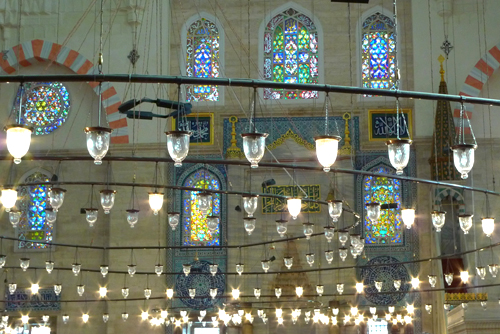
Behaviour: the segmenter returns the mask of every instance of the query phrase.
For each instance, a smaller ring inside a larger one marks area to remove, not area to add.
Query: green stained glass
[[[298,39],[299,51],[305,51],[309,50],[309,34],[306,28],[302,26],[302,27],[298,36]]]
[[[273,75],[274,81],[276,81],[278,82],[283,80],[283,65],[276,65],[273,70]]]
[[[281,28],[279,27],[277,27],[274,35],[273,46],[273,51],[275,52],[279,52],[283,50],[284,40],[283,32]]]

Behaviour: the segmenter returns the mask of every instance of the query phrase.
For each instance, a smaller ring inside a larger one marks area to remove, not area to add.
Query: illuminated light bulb
[[[171,288],[167,288],[166,291],[166,295],[168,299],[172,299],[174,294],[174,290]]]
[[[207,215],[209,211],[212,206],[212,195],[210,192],[202,191],[204,192],[199,192],[197,195],[199,211],[205,216]]]
[[[451,304],[447,303],[445,303],[443,304],[444,310],[449,311],[451,307]]]
[[[498,273],[498,264],[489,264],[488,267],[490,273],[493,278],[496,278]]]
[[[14,207],[17,200],[17,191],[13,189],[2,189],[1,194],[1,200],[2,204],[7,212],[11,212],[9,211]]]
[[[183,274],[184,272],[185,276],[188,276],[190,273],[191,269],[191,265],[189,264],[183,264]]]
[[[407,229],[411,229],[415,219],[415,210],[413,209],[402,209],[401,211],[401,215],[403,222]]]
[[[209,266],[209,270],[213,277],[214,276],[217,274],[218,270],[218,264],[210,264]]]
[[[331,243],[334,237],[335,228],[332,226],[325,226],[324,229],[324,234],[326,239],[328,243]]]
[[[295,289],[296,294],[298,298],[302,297],[303,293],[303,287],[301,286],[297,286]]]
[[[342,261],[344,262],[347,257],[348,253],[348,249],[343,247],[342,247],[340,248],[339,249],[339,255]]]
[[[280,220],[276,220],[276,227],[277,231],[281,238],[283,238],[285,235],[287,231],[287,222],[286,220],[278,219]]]
[[[410,304],[406,306],[406,307],[408,314],[413,314],[415,310],[414,305]]]
[[[45,324],[46,323],[48,322],[50,317],[48,316],[50,315],[44,315],[42,316],[42,320]]]
[[[467,214],[463,214],[465,215],[460,215],[458,216],[459,220],[459,224],[464,233],[464,234],[468,234],[470,229],[471,229],[473,223],[472,221],[473,215]]]
[[[258,168],[258,164],[263,157],[265,152],[265,140],[269,134],[265,133],[243,133],[241,135],[243,139],[243,149],[245,156],[250,163],[251,168]]]
[[[270,261],[268,260],[263,260],[261,261],[262,269],[265,270],[263,271],[267,273],[270,268]]]
[[[159,278],[162,275],[163,271],[163,265],[159,264],[156,264],[155,267],[155,273]]]
[[[237,300],[238,298],[239,300],[240,294],[240,290],[238,288],[234,289],[233,287],[232,291],[232,295],[233,299]]]
[[[45,220],[49,226],[52,226],[53,224],[57,219],[57,212],[52,208],[46,208],[45,211]]]
[[[437,276],[435,275],[428,275],[429,283],[432,288],[434,288],[436,286],[437,280]]]
[[[296,220],[298,215],[300,214],[301,210],[302,203],[301,198],[288,198],[287,201],[287,207],[290,214],[294,220]]]
[[[149,313],[146,311],[142,311],[141,314],[141,319],[144,321],[148,319],[149,317]]]
[[[398,322],[402,323],[403,318],[401,314],[397,314],[396,318]]]
[[[482,266],[478,266],[477,268],[476,266],[476,271],[477,275],[482,279],[480,280],[484,280],[486,276],[486,268]]]
[[[194,298],[196,295],[196,289],[194,288],[189,288],[188,291],[189,295],[191,299],[195,299]]]
[[[431,212],[432,223],[436,230],[436,232],[440,232],[445,223],[445,218],[446,212],[444,211],[435,211]]]
[[[181,327],[181,320],[180,319],[176,319],[175,322],[175,327]]]
[[[322,285],[317,285],[316,287],[316,291],[319,296],[322,296],[324,292],[324,286]]]
[[[39,291],[39,285],[40,284],[34,283],[32,284],[31,285],[31,294],[37,294]]]
[[[350,310],[350,312],[353,317],[357,315],[358,313],[358,308],[356,307],[351,307]]]
[[[354,321],[355,325],[358,326],[360,325],[360,321],[357,317]]]
[[[17,289],[17,284],[15,283],[10,283],[8,284],[9,294],[12,295],[13,295]]]
[[[105,287],[100,287],[99,290],[99,294],[100,298],[105,298],[107,294],[107,288]]]
[[[149,299],[150,298],[152,294],[152,290],[149,288],[145,288],[144,291],[144,295],[146,299]]]
[[[243,218],[244,222],[244,228],[248,235],[251,235],[254,230],[255,230],[256,224],[256,220],[257,219],[248,217],[249,218]]]
[[[344,323],[346,324],[350,322],[351,318],[351,316],[347,314],[346,314],[344,318]]]
[[[469,275],[468,271],[461,271],[460,274],[461,279],[463,283],[467,283],[469,279]]]
[[[100,199],[101,205],[103,208],[105,214],[109,214],[111,209],[114,205],[116,193],[116,191],[114,190],[105,189],[100,191]]]
[[[65,314],[62,316],[63,323],[66,324],[69,322],[69,315]]]
[[[130,209],[126,210],[127,214],[126,215],[127,221],[130,227],[133,228],[134,228],[137,223],[138,223],[139,215],[140,210],[133,209]]]
[[[338,321],[336,317],[333,316],[331,317],[332,325],[336,326],[338,325]]]
[[[343,201],[339,200],[329,200],[331,201],[326,201],[328,202],[328,206],[329,214],[332,219],[333,222],[337,222],[341,215],[343,211]]]
[[[454,162],[455,167],[460,174],[462,179],[467,179],[469,173],[473,167],[475,158],[474,152],[478,145],[468,144],[459,144],[451,146],[453,152]]]
[[[87,127],[83,130],[86,134],[86,140],[87,148],[89,153],[94,159],[94,163],[97,165],[102,165],[102,160],[106,154],[109,149],[110,144],[110,140],[112,129],[103,127]]]
[[[432,312],[432,304],[426,304],[425,307],[426,312],[429,314],[433,313]]]
[[[347,231],[342,230],[338,232],[339,243],[340,242],[342,247],[344,247],[346,243],[349,239],[349,232]]]
[[[419,287],[420,282],[418,277],[412,277],[411,280],[411,284],[413,289],[418,289]]]
[[[168,316],[168,311],[166,310],[161,310],[160,314],[161,318],[166,319]],[[201,315],[201,310],[200,313]]]
[[[407,324],[411,324],[412,320],[412,317],[408,315],[405,315],[404,318],[404,322]]]
[[[333,136],[326,135],[314,137],[316,149],[316,155],[319,162],[323,167],[324,172],[329,172],[331,167],[335,162],[337,158],[338,152],[338,145],[342,138],[338,136]]]
[[[375,283],[374,284],[378,292],[381,292],[383,287],[383,282],[381,281],[375,281]]]
[[[27,270],[29,267],[30,263],[30,259],[28,258],[20,258],[20,266],[23,271],[27,271]]]
[[[27,324],[29,321],[29,316],[27,315],[22,315],[21,318],[21,320],[23,324]]]
[[[377,311],[376,307],[370,307],[369,309],[371,314],[374,315],[376,315]]]
[[[166,132],[167,140],[167,149],[170,156],[174,162],[174,167],[182,167],[182,162],[187,156],[189,152],[190,140],[191,132],[187,131],[170,131]]]
[[[334,252],[332,250],[328,250],[324,252],[325,256],[325,258],[328,264],[331,264],[333,260],[334,256]]]
[[[127,321],[128,317],[129,319],[129,314],[127,312],[123,312],[121,315],[121,317],[123,321]]]
[[[49,275],[50,274],[51,274],[54,268],[54,261],[48,260],[45,263],[45,268]]]
[[[85,289],[85,285],[78,285],[77,288],[77,292],[80,297],[83,296]]]
[[[390,322],[392,318],[391,314],[386,314],[385,317],[386,321],[389,322]]]
[[[259,299],[261,295],[261,289],[259,288],[254,288],[254,295],[256,299]]]
[[[168,215],[168,221],[169,225],[172,229],[174,232],[179,224],[180,217],[180,213],[176,212],[169,212]]]
[[[241,275],[244,271],[244,265],[243,263],[239,263],[237,264],[236,265],[236,272],[239,274],[237,275]]]
[[[364,288],[364,287],[363,283],[356,283],[355,288],[356,288],[356,292],[359,294],[363,292]]]
[[[282,292],[282,288],[280,287],[276,287],[275,290],[275,294],[278,299],[281,297]]]
[[[18,226],[21,216],[21,211],[10,209],[9,212],[9,221],[12,225],[14,229],[15,228]]]
[[[395,311],[395,306],[389,306],[388,308],[389,314],[391,314],[392,315]]]
[[[491,237],[491,236],[494,231],[494,218],[482,218],[481,220],[482,224],[482,228],[484,233],[487,237]]]
[[[102,265],[100,265],[100,272],[103,277],[106,277],[109,272],[109,266],[104,264]]]
[[[447,273],[443,275],[445,276],[445,280],[449,287],[452,284],[454,277],[453,273]]]
[[[337,287],[337,292],[338,290],[339,295],[342,295],[344,291],[344,285],[343,283],[339,283],[335,286]]]
[[[13,157],[14,163],[18,165],[21,161],[21,158],[27,154],[29,150],[31,140],[32,128],[24,125],[18,124],[14,124],[3,127],[6,132],[6,140],[7,148],[9,152]]]
[[[462,302],[461,305],[465,312],[466,310],[467,312],[468,307],[468,303],[466,302]]]
[[[180,313],[181,318],[185,318],[187,315],[187,311],[185,310],[181,310]]]
[[[59,296],[62,291],[62,285],[60,284],[54,284],[54,291],[57,296]]]
[[[291,268],[293,265],[293,257],[289,256],[287,256],[283,258],[284,262],[285,265],[287,269],[291,269]]]
[[[310,253],[306,254],[306,262],[312,267],[314,263],[315,259],[315,254],[313,253]]]
[[[107,323],[109,320],[109,314],[107,313],[103,313],[102,318],[104,323]]]
[[[391,165],[396,169],[396,175],[403,175],[403,170],[407,165],[409,161],[410,155],[410,146],[413,141],[406,139],[395,139],[393,140],[387,140],[386,144],[388,148],[388,154]]]
[[[81,270],[81,264],[77,263],[73,263],[72,266],[72,271],[75,276],[78,276]]]
[[[258,195],[243,195],[242,197],[243,201],[243,205],[244,209],[248,216],[248,218],[252,218],[258,206]]]
[[[367,216],[372,223],[376,223],[379,219],[380,217],[380,213],[381,207],[380,203],[376,202],[366,203]]]
[[[284,319],[280,317],[276,319],[278,320],[277,321],[279,325],[283,325],[284,321]]]
[[[282,317],[283,313],[283,310],[280,308],[276,308],[276,317],[278,318]]]
[[[85,313],[82,315],[82,321],[85,323],[87,323],[89,319],[89,314]]]

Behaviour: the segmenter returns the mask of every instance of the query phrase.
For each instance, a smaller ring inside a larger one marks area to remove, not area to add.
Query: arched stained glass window
[[[213,246],[220,245],[220,223],[216,231],[210,231],[207,226],[206,218],[199,209],[198,196],[196,191],[184,191],[183,200],[182,216],[184,233],[183,234],[183,244],[187,246],[199,246],[197,245]],[[188,187],[208,189],[216,190],[220,190],[220,183],[216,176],[209,172],[203,169],[199,169],[190,175],[185,181],[183,186]],[[212,205],[207,215],[221,216],[221,201],[220,194],[212,194]]]
[[[45,212],[48,202],[48,187],[45,185],[38,185],[23,187],[20,190],[20,197],[18,200],[19,209],[21,212],[21,216],[17,230],[18,238],[24,240],[29,240],[52,241],[53,237],[53,227],[47,225],[45,221]],[[35,172],[24,179],[24,183],[46,182],[50,181],[49,176],[41,172]],[[30,242],[20,241],[17,247],[24,249],[41,249],[48,248],[48,245],[44,244]]]
[[[68,90],[62,83],[56,82],[28,82],[18,89],[18,91],[12,112],[17,115],[19,111],[20,96],[22,91],[21,123],[33,127],[35,135],[45,135],[51,133],[61,126],[66,121],[71,105]]]
[[[205,18],[202,18],[189,25],[187,32],[186,57],[186,75],[191,77],[208,78],[215,78],[219,77],[220,61],[220,54],[219,31],[215,23]],[[186,97],[188,102],[193,101],[219,101],[219,90],[218,86],[202,85],[186,85]]]
[[[388,208],[382,209],[379,221],[373,224],[365,215],[364,225],[365,229],[365,244],[397,244],[402,243],[402,221],[400,213],[401,207],[401,181],[396,179],[379,176],[373,177],[368,175],[364,180],[364,209],[366,213],[366,204],[372,202],[377,202],[382,205],[387,204],[393,204]],[[375,173],[391,174],[389,168],[379,167],[371,171]]]
[[[395,32],[394,23],[392,19],[378,12],[366,18],[362,25],[362,39],[361,43],[362,61],[362,85],[366,88],[389,89],[394,89],[396,76],[395,73],[395,59],[396,55]]]
[[[307,16],[299,12],[291,7],[272,18],[265,27],[264,36],[264,78],[275,82],[294,83],[312,83],[316,84],[318,79],[318,34],[317,29],[313,21]],[[318,98],[318,91],[301,91],[277,89],[264,89],[264,98],[277,100],[282,99],[313,99]]]

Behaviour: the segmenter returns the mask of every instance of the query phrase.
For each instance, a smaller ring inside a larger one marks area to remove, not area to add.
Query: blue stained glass
[[[276,63],[283,63],[283,53],[281,52],[277,53],[274,54],[273,62]]]
[[[290,18],[285,21],[285,33],[288,34],[296,33],[297,31],[297,22],[295,19],[291,18]]]
[[[211,51],[209,46],[202,40],[195,51],[195,55],[194,74],[195,77],[201,77],[206,78],[210,76],[211,72]]]
[[[300,52],[302,53],[299,53],[299,61],[305,63],[303,62],[307,62],[309,58],[309,53],[304,52]]]

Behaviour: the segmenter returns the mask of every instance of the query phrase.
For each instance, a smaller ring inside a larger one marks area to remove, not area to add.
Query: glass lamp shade
[[[65,314],[62,316],[62,320],[64,324],[67,324],[69,321],[69,315]]]
[[[289,256],[287,256],[283,258],[284,262],[284,266],[285,265],[287,269],[291,269],[291,268],[293,265],[293,257]]]
[[[52,226],[55,221],[56,221],[57,217],[57,212],[55,211],[51,208],[46,208],[45,211],[45,219],[48,225]]]
[[[167,149],[170,156],[174,161],[174,167],[182,167],[182,162],[187,156],[189,152],[190,139],[191,133],[188,131],[170,131],[166,132],[167,138]]]
[[[109,266],[105,264],[101,265],[100,266],[100,272],[103,277],[106,277],[109,272]]]
[[[51,188],[48,193],[49,197],[49,202],[54,212],[57,212],[58,210],[62,205],[63,204],[66,190],[61,188]]]
[[[445,223],[445,216],[446,212],[444,211],[435,211],[431,212],[432,223],[436,230],[436,232],[440,232]]]
[[[303,287],[301,286],[297,286],[296,288],[295,286],[295,291],[298,298],[300,298],[303,294]]]
[[[159,278],[162,275],[163,271],[163,265],[159,264],[156,264],[155,267],[155,273]]]
[[[137,270],[136,265],[134,264],[129,264],[127,267],[127,271],[130,277],[133,277],[135,274]]]
[[[364,288],[364,287],[363,283],[359,282],[360,283],[356,283],[355,288],[357,293],[359,294],[363,292]]]
[[[85,312],[82,316],[82,321],[85,323],[87,323],[89,319],[89,315],[86,313]]]
[[[163,205],[164,195],[163,193],[154,192],[150,192],[149,195],[149,202],[150,206],[153,211],[154,215],[158,215],[159,209],[160,211]]]
[[[482,266],[478,266],[477,268],[476,266],[476,271],[477,275],[482,279],[480,280],[484,280],[486,276],[486,268]]]
[[[21,158],[25,156],[28,152],[30,145],[31,140],[32,128],[22,125],[18,124],[14,124],[5,127],[4,129],[6,132],[6,142],[9,153],[13,156],[15,165],[21,163]]]
[[[129,314],[127,312],[123,312],[121,315],[121,317],[123,321],[127,321],[129,317]]]
[[[20,258],[20,266],[23,271],[26,271],[29,267],[30,263],[30,259],[28,258]]]
[[[393,285],[397,292],[398,291],[399,291],[401,287],[402,283],[403,282],[399,279],[393,281]]]
[[[90,227],[93,227],[97,220],[98,216],[98,209],[96,208],[85,208],[86,218],[86,220]]]
[[[303,226],[303,230],[304,234],[306,237],[306,239],[310,239],[312,234],[313,234],[314,230],[314,224],[307,222],[302,224]]]
[[[319,162],[322,165],[325,172],[329,172],[331,167],[335,163],[338,153],[338,147],[340,140],[341,142],[341,137],[337,136],[330,136],[324,135],[326,136],[318,136],[314,138],[316,145],[316,155]]]
[[[326,239],[328,243],[332,243],[331,242],[334,237],[335,228],[332,226],[325,226],[324,229],[324,234]]]
[[[450,146],[453,151],[454,165],[458,172],[461,173],[461,179],[467,179],[469,173],[473,167],[475,158],[475,150],[477,147],[477,145],[469,144],[460,144],[458,145]]]
[[[349,247],[350,252],[354,259],[356,259],[358,255],[360,255],[361,251],[360,253],[357,248],[352,245],[350,245],[350,249]]]
[[[60,295],[60,294],[62,291],[62,285],[60,284],[55,284],[54,287],[54,292],[56,295]]]
[[[15,229],[17,227],[20,220],[21,214],[21,212],[17,210],[10,210],[9,213],[9,221]]]
[[[265,270],[263,271],[267,273],[270,268],[270,261],[268,260],[263,260],[261,261],[262,269]]]
[[[180,213],[178,212],[169,212],[168,215],[168,222],[173,231],[175,231],[177,226],[179,225],[180,215]]]
[[[401,211],[401,215],[403,222],[407,229],[411,229],[415,219],[415,210],[413,209],[402,209]]]
[[[144,295],[146,299],[149,299],[151,297],[152,291],[150,288],[145,288],[144,291]]]
[[[325,258],[328,264],[331,264],[333,260],[334,256],[334,252],[332,250],[328,250],[324,252],[325,254]]]
[[[429,283],[432,288],[434,288],[436,286],[437,280],[437,276],[435,275],[428,275]]]
[[[381,207],[380,203],[376,202],[371,202],[373,203],[368,203],[366,204],[367,216],[370,220],[372,223],[376,223],[379,220],[380,216],[380,211]]]
[[[350,232],[341,230],[341,231],[338,232],[338,237],[342,247],[344,247],[346,243],[349,239],[349,233]]]
[[[318,285],[316,285],[316,291],[319,296],[322,296],[324,292],[324,286],[320,284]]]
[[[94,163],[97,165],[101,165],[102,161],[110,147],[110,141],[112,129],[103,127],[89,127],[85,128],[87,148],[89,153],[94,159]]]
[[[466,271],[461,271],[460,273],[460,277],[463,283],[467,283],[469,279],[469,275],[468,271],[464,270]]]
[[[17,289],[17,284],[15,283],[9,283],[8,286],[9,294],[12,295],[14,294]]]
[[[279,219],[281,220],[276,220],[276,225],[277,231],[281,238],[283,238],[285,235],[287,231],[287,222],[288,221],[284,220]]]
[[[337,291],[340,294],[338,295],[342,295],[344,291],[344,285],[343,283],[339,283],[336,285]]]
[[[105,322],[106,324],[109,320],[109,315],[108,313],[104,313],[102,316],[104,324]]]
[[[426,312],[429,314],[433,313],[432,312],[432,304],[426,304],[425,307]]]
[[[466,302],[462,302],[461,305],[464,310],[467,310],[468,308],[468,303]]]
[[[314,263],[315,259],[315,254],[313,253],[310,253],[306,254],[306,262],[312,267]]]
[[[341,215],[343,210],[343,202],[340,200],[331,200],[333,201],[328,201],[328,206],[329,214],[333,221],[333,222],[337,222]]]
[[[197,194],[198,202],[199,209],[205,217],[207,215],[212,205],[212,194],[208,192],[201,192]]]
[[[78,276],[79,272],[80,274],[81,268],[81,264],[77,263],[73,263],[72,266],[72,271],[75,276]]]
[[[265,140],[269,134],[265,133],[245,133],[241,135],[243,139],[243,149],[245,156],[250,163],[252,168],[258,168],[258,164],[263,157],[265,152]]]
[[[191,270],[191,265],[189,264],[183,264],[183,274],[184,272],[185,276],[188,276]]]
[[[215,299],[216,295],[217,297],[218,289],[216,288],[210,288],[210,295],[212,299]]]
[[[51,274],[54,268],[54,261],[48,260],[45,263],[45,268],[49,275],[50,274]]]
[[[17,191],[13,189],[2,189],[1,194],[1,200],[2,204],[7,212],[8,212],[15,206],[17,199]]]
[[[191,299],[195,299],[194,298],[196,295],[196,290],[195,288],[191,288],[187,290],[189,291],[188,292]]]
[[[256,220],[257,219],[248,217],[249,218],[243,218],[244,222],[244,226],[245,230],[250,236],[255,229],[256,225]]]
[[[42,320],[45,324],[46,323],[48,322],[50,317],[48,316],[50,315],[44,315],[42,316]]]
[[[352,246],[356,248],[358,248],[362,247],[361,236],[360,234],[353,234],[351,235],[350,236],[350,241]]]
[[[109,214],[110,211],[114,205],[116,191],[114,190],[105,189],[100,191],[100,200],[105,214]]]
[[[302,203],[301,202],[301,198],[288,198],[287,201],[287,207],[290,214],[294,220],[297,219],[298,214],[300,214],[301,210]]]
[[[5,266],[6,262],[6,255],[0,255],[0,268],[3,268]]]
[[[206,219],[207,227],[211,232],[215,232],[219,226],[219,217],[215,216],[207,216]]]
[[[258,195],[244,195],[243,197],[242,195],[244,209],[247,214],[249,218],[252,218],[258,206]]]
[[[282,288],[280,287],[276,287],[275,290],[275,294],[278,299],[281,297],[282,292]]]
[[[121,290],[123,298],[126,299],[129,295],[129,288],[127,287],[123,287]]]
[[[99,290],[99,297],[101,298],[105,298],[107,294],[107,288],[105,287],[100,287]]]
[[[443,275],[445,276],[445,280],[449,287],[452,284],[454,277],[453,273],[447,273]]]
[[[484,311],[487,309],[487,302],[485,301],[481,301],[480,304]]]
[[[167,288],[166,291],[166,295],[168,299],[172,299],[174,294],[174,290],[171,288]]]
[[[381,292],[383,287],[383,282],[381,281],[375,281],[375,283],[374,284],[378,292]]]
[[[496,278],[498,273],[498,264],[489,264],[488,267],[490,273],[493,278]]]
[[[396,170],[396,175],[403,175],[403,170],[407,165],[409,161],[410,155],[410,146],[412,142],[411,140],[403,139],[398,139],[394,140],[390,140],[386,142],[388,149],[388,153],[391,164]]]
[[[481,220],[482,224],[482,228],[484,233],[487,237],[491,237],[491,236],[494,231],[494,218],[482,218]]]
[[[393,314],[395,311],[395,307],[393,306],[389,306],[388,309],[389,314]]]
[[[414,289],[418,289],[419,287],[420,282],[418,277],[412,277],[410,283],[411,281],[412,288]]]
[[[369,310],[372,315],[375,315],[377,311],[376,307],[370,307]]]
[[[238,298],[239,300],[240,294],[240,290],[236,288],[237,289],[232,289],[232,293],[231,291],[233,299],[237,300]]]
[[[244,269],[244,265],[243,263],[240,263],[236,264],[236,271],[240,276],[243,273]]]
[[[209,266],[209,270],[213,277],[214,276],[217,274],[218,270],[218,264],[210,264]]]
[[[468,234],[473,222],[472,221],[473,215],[467,214],[463,214],[465,215],[460,215],[458,216],[459,220],[459,224],[464,233],[464,234]]]
[[[77,292],[80,297],[83,296],[85,290],[85,286],[83,285],[78,285],[77,288]]]
[[[344,262],[347,257],[348,253],[348,249],[344,247],[340,247],[342,248],[339,248],[339,255],[342,261]]]

